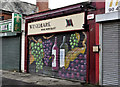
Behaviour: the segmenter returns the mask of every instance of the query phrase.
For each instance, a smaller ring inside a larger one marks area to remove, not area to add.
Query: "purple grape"
[[[82,55],[81,56],[80,54],[79,59],[82,59]]]
[[[52,46],[52,43],[50,43],[50,46]]]
[[[46,56],[49,58],[51,56]]]
[[[86,57],[88,56],[84,55],[84,59],[88,58]]]
[[[81,60],[80,63],[83,64],[84,64],[84,60]]]
[[[84,81],[84,77],[82,75],[81,77],[81,81]]]
[[[46,66],[48,66],[48,63],[46,63]]]
[[[74,77],[74,73],[72,73],[71,76],[72,80]]]
[[[79,61],[80,60],[76,60],[76,65]]]
[[[74,69],[74,72],[77,72],[77,69]]]
[[[68,78],[70,76],[68,72],[66,75]]]
[[[50,45],[46,44],[47,47],[50,47],[48,46]]]
[[[83,75],[84,73],[84,71],[82,70],[80,70],[80,74]]]
[[[66,77],[64,76],[66,75],[62,74],[62,78]]]
[[[74,71],[74,68],[72,68],[72,71]]]
[[[49,55],[48,51],[46,54]]]
[[[81,65],[81,69],[84,69],[84,65]]]
[[[78,71],[77,73],[77,78],[79,78],[80,77],[80,73]]]
[[[86,70],[82,71],[86,74]]]
[[[65,67],[63,67],[62,69],[63,73],[65,71]]]
[[[63,72],[59,71],[59,75],[63,74],[61,73]]]
[[[44,56],[46,57],[48,55],[45,54]]]
[[[71,70],[69,66],[68,71],[70,71]]]
[[[79,67],[82,65],[78,64],[78,68]]]
[[[48,48],[46,48],[46,51],[48,51]]]
[[[74,63],[71,63],[72,68],[74,65]]]

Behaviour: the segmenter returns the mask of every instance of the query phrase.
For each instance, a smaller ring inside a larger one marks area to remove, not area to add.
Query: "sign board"
[[[91,14],[87,15],[87,20],[95,19],[94,18],[94,14]]]
[[[114,12],[119,10],[120,8],[119,3],[120,5],[120,0],[106,0],[105,5],[105,13]]]
[[[78,13],[80,14],[75,14],[67,16],[55,18],[46,20],[44,20],[36,22],[28,23],[28,35],[32,35],[39,34],[47,33],[60,32],[68,31],[75,30],[80,30],[84,28],[82,27],[84,23],[85,19],[84,21],[85,13]]]
[[[21,31],[22,25],[21,27],[22,23],[22,15],[20,14],[12,13],[12,32],[21,32]]]
[[[12,31],[12,21],[7,21],[9,22],[4,22],[0,23],[0,32],[5,32]]]

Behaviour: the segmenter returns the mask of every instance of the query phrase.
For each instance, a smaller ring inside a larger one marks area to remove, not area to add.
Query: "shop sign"
[[[120,8],[119,4],[120,2],[119,3],[120,0],[110,0],[106,0],[106,1],[105,5],[106,3],[105,8],[105,12],[107,13],[111,12],[118,11]]]
[[[21,27],[22,23],[22,15],[20,14],[12,13],[12,32],[21,32],[21,31],[22,25]]]
[[[76,14],[62,17],[55,18],[46,20],[40,21],[29,23],[28,24],[28,35],[40,34],[47,33],[61,32],[75,30],[80,30],[84,28],[82,27],[84,23],[84,19],[85,13],[78,13],[80,14]]]
[[[12,22],[5,22],[4,24],[4,22],[0,24],[0,32],[3,32],[12,31]]]
[[[94,18],[94,14],[91,14],[87,15],[87,20],[95,19]]]

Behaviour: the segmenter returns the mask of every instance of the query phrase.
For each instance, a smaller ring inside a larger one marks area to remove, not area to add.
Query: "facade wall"
[[[90,69],[88,69],[89,77],[88,81],[93,84],[99,84],[99,53],[93,53],[93,46],[95,45],[99,45],[99,24],[95,23],[95,19],[91,20],[88,20],[89,28],[89,35],[88,33],[89,39],[89,47],[88,45],[89,49],[89,52],[90,50],[88,57],[89,62],[88,60],[88,63],[91,65],[87,67]],[[96,10],[94,10],[87,13],[89,14],[95,14],[93,15],[101,14],[105,13],[105,2],[93,2],[92,4],[95,8],[96,6]]]
[[[91,19],[93,20],[89,20],[87,21],[89,25],[89,30],[90,31],[86,32],[87,36],[87,45],[86,43],[87,49],[86,48],[87,52],[87,58],[86,63],[87,61],[86,73],[87,71],[86,76],[86,80],[84,80],[88,83],[97,84],[99,83],[99,54],[97,53],[93,53],[93,46],[95,45],[99,45],[99,29],[98,27],[99,25],[95,23],[95,19]],[[105,10],[105,4],[104,2],[98,3],[100,2],[94,2],[90,5],[94,5],[92,6],[96,7],[96,10],[91,10],[93,11],[88,12],[88,14],[94,14],[94,15],[103,13],[105,12],[104,8]],[[37,17],[38,15],[38,14],[37,14],[30,16],[27,18],[26,23],[27,21],[26,26],[26,47],[28,50],[27,45],[28,45],[27,43],[29,43],[29,40],[27,38],[27,30],[28,32],[27,27],[28,29],[27,23],[34,21],[39,21],[39,20],[41,17],[42,21],[44,19],[46,19],[42,16],[38,19],[36,18],[34,18],[34,16]],[[27,67],[27,64],[29,64],[29,62],[27,62],[27,55],[28,55],[26,51],[25,68],[26,72],[27,70],[29,71]],[[72,12],[70,11],[69,10],[67,14],[67,11],[64,11],[64,15],[68,14]],[[60,15],[59,16],[63,15],[63,13],[56,13],[56,15]],[[61,10],[67,9],[65,8],[60,8],[62,9],[58,9],[58,11]],[[77,7],[74,11],[78,12],[78,11]],[[43,14],[45,13],[40,13],[39,15],[44,15]],[[76,6],[71,6],[71,8],[75,7]],[[51,19],[50,15],[47,16],[48,18],[50,17]],[[48,12],[50,11],[46,12],[46,13],[50,13]],[[54,14],[51,15],[52,17]],[[77,4],[76,7],[78,6]],[[35,71],[34,69],[33,71]],[[64,75],[63,76],[64,78]]]

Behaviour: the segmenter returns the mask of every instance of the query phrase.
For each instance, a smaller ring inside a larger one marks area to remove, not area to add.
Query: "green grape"
[[[34,52],[32,50],[31,54],[34,55]]]
[[[76,40],[73,41],[76,42]]]
[[[75,39],[75,37],[72,38]]]
[[[39,56],[41,54],[39,51]]]
[[[38,62],[41,64],[41,61]]]
[[[31,47],[34,47],[34,42],[32,42],[31,45]]]
[[[38,46],[41,44],[38,42],[37,45]]]
[[[72,45],[72,42],[69,44]]]
[[[69,42],[72,42],[72,40],[69,40]]]
[[[36,55],[38,52],[39,51],[36,51]]]
[[[35,71],[38,72],[38,70]]]
[[[43,49],[41,49],[41,52],[43,52]]]
[[[36,64],[37,66],[37,61]]]
[[[34,58],[35,60],[37,59],[35,58]]]
[[[33,47],[36,49],[37,47],[38,46]]]
[[[74,36],[76,36],[75,33]]]
[[[37,48],[38,52],[40,49],[38,46]]]
[[[78,46],[78,44],[75,45]]]
[[[40,48],[44,47],[42,46],[44,45],[40,44]]]
[[[32,50],[34,50],[34,47],[32,47]]]
[[[74,47],[75,46],[72,46],[72,50]]]
[[[34,54],[34,58],[36,55],[37,54]]]
[[[75,46],[76,44],[77,43],[72,44]]]
[[[78,43],[78,40],[75,41]]]
[[[42,64],[43,66],[43,61]]]

